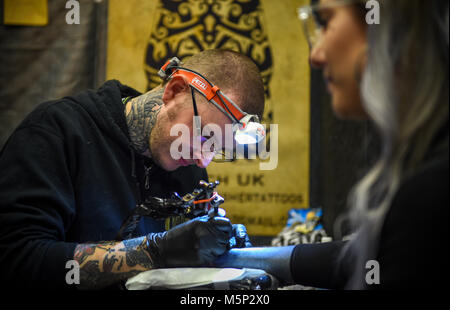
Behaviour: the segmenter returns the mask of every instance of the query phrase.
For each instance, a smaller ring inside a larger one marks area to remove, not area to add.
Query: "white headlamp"
[[[239,123],[233,126],[233,131],[235,135],[235,139],[238,144],[255,144],[260,142],[264,139],[265,135],[265,129],[262,124],[258,122],[257,116],[248,114],[246,114],[240,121]],[[252,121],[256,116],[256,122]]]

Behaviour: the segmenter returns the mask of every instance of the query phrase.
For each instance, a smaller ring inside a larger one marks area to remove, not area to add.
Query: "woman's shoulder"
[[[448,206],[449,190],[449,159],[447,154],[447,156],[434,159],[425,163],[412,174],[406,177],[401,184],[395,197],[393,203],[394,205],[398,200],[408,202],[416,205],[419,203],[431,204],[430,203]]]
[[[383,281],[384,287],[401,288],[439,287],[446,278],[447,270],[441,267],[448,262],[448,239],[449,182],[448,157],[425,164],[410,177],[404,179],[392,202],[384,223],[380,238],[378,257],[379,263],[384,273]]]

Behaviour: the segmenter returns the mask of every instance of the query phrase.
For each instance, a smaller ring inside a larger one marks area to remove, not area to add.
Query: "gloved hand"
[[[252,247],[247,231],[245,226],[241,224],[233,224],[232,236],[229,242],[229,249],[234,248],[239,248]]]
[[[224,217],[211,217],[207,215],[199,217],[177,226],[165,232],[148,234],[146,238],[146,248],[153,262],[154,268],[175,267],[183,267],[210,266],[215,259],[226,251],[232,234],[232,226],[229,219]]]
[[[246,228],[243,224],[233,224],[232,227],[233,227],[232,232],[232,236],[229,241],[228,248],[229,249],[235,248],[239,248],[252,247]],[[210,217],[219,215],[220,216],[225,216],[226,213],[224,209],[220,208],[216,209],[211,209],[208,214]]]

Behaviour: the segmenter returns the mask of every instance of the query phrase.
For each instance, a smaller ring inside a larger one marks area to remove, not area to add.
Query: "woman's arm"
[[[295,246],[289,246],[285,247],[257,247],[236,249],[232,249],[217,259],[214,263],[217,267],[228,268],[251,268],[264,270],[268,273],[274,276],[284,285],[293,284],[293,282],[290,264],[293,251]]]
[[[345,280],[341,274],[340,264],[338,258],[344,242],[329,242],[329,243],[307,244],[303,244],[294,246],[278,247],[260,247],[237,249],[232,249],[218,258],[215,262],[216,267],[243,268],[250,268],[261,269],[276,277],[282,285],[298,284],[315,287],[332,289],[341,288]]]

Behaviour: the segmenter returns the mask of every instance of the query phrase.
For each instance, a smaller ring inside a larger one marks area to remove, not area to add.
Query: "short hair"
[[[220,50],[215,49],[203,51],[188,58],[183,62],[183,67],[196,71],[206,77],[212,83],[220,88],[225,94],[232,93],[236,96],[238,101],[236,103],[246,113],[257,115],[261,121],[264,110],[264,86],[260,72],[256,64],[248,57],[242,54],[228,50]]]

